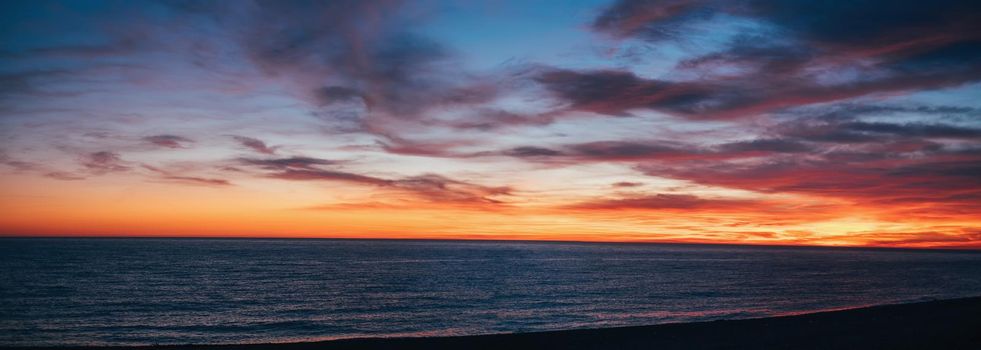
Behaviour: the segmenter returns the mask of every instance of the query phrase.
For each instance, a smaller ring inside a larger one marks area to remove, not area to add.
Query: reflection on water
[[[454,335],[649,324],[730,318],[744,318],[897,302],[981,295],[981,252],[959,252],[633,244],[424,241],[140,239],[0,239],[0,345],[138,344],[280,342],[365,336]]]

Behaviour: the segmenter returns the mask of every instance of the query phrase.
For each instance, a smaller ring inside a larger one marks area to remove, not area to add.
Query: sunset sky
[[[975,1],[508,1],[44,1],[2,1],[0,25],[0,235],[58,235],[441,238],[691,242],[981,248],[981,2]]]

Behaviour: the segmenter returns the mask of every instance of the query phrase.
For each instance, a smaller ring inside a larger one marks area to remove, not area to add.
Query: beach
[[[980,349],[981,343],[981,297],[871,307],[767,318],[667,324],[647,326],[526,333],[447,337],[377,338],[346,339],[317,342],[279,344],[148,346],[140,347],[86,347],[34,348],[41,349],[107,350],[112,349],[176,350],[181,349],[246,350],[287,349],[291,350],[334,349],[521,349],[528,348],[551,349]]]

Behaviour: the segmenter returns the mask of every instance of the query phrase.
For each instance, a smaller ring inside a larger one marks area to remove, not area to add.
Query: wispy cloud
[[[117,152],[105,151],[99,151],[97,152],[89,153],[82,156],[80,160],[80,164],[91,172],[97,175],[114,172],[120,172],[129,170],[130,168]]]
[[[184,148],[188,146],[186,145],[194,142],[187,138],[181,136],[173,135],[161,134],[163,135],[156,135],[144,137],[143,140],[147,142],[160,147],[171,148]]]
[[[296,156],[294,157],[260,159],[262,158],[241,158],[237,160],[240,164],[258,167],[267,170],[277,170],[281,171],[290,170],[314,170],[318,166],[332,165],[339,163],[338,161],[309,157]]]
[[[58,171],[54,171],[52,172],[48,172],[43,175],[49,178],[66,181],[83,180],[86,178],[83,176],[71,173]]]
[[[276,153],[276,147],[270,147],[264,142],[258,139],[249,137],[241,136],[232,136],[238,143],[244,147],[248,148],[258,153],[268,155],[272,155]]]
[[[145,164],[141,164],[142,168],[147,170],[156,175],[155,179],[166,181],[193,185],[212,186],[229,186],[233,184],[226,179],[212,178],[193,176],[175,174],[173,171],[169,171],[161,168]]]
[[[326,181],[370,186],[410,193],[425,201],[452,203],[474,203],[497,204],[501,202],[493,197],[511,195],[511,189],[506,187],[489,187],[457,180],[434,174],[427,174],[395,178],[384,178],[330,168],[340,162],[306,157],[289,157],[290,158],[256,159],[238,159],[242,165],[253,167],[266,171],[261,176],[283,180],[300,181]]]

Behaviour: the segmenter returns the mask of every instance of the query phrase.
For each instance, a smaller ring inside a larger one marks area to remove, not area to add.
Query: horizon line
[[[301,236],[196,236],[164,235],[46,235],[0,234],[0,239],[174,239],[215,240],[333,240],[356,241],[431,241],[488,243],[493,242],[538,243],[616,244],[669,245],[725,246],[744,247],[779,248],[808,248],[831,249],[877,250],[953,251],[981,252],[981,247],[958,246],[913,247],[878,245],[829,245],[807,244],[776,244],[754,243],[718,242],[653,241],[578,240],[568,239],[532,239],[448,238],[406,237],[402,238],[394,237],[323,237]]]

